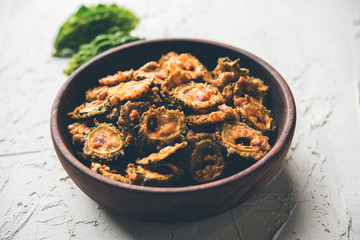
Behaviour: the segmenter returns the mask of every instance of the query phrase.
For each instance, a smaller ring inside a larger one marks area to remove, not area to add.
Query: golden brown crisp
[[[152,83],[153,79],[144,79],[146,80],[137,81],[133,81],[122,83],[116,86],[112,87],[108,90],[108,95],[110,98],[114,98],[120,101],[134,100],[138,99],[148,92]]]
[[[113,75],[109,75],[106,77],[99,79],[99,84],[106,85],[116,85],[122,82],[130,81],[132,78],[134,71],[132,68],[131,70],[127,71],[119,71],[115,74]]]
[[[259,130],[263,132],[273,131],[275,128],[274,120],[271,116],[271,111],[261,104],[256,100],[253,98],[246,95],[245,98],[242,98],[237,101],[239,105],[239,106],[236,107],[236,110],[239,114],[241,118],[246,120],[250,125]]]
[[[109,88],[108,86],[101,86],[97,87],[90,89],[86,91],[85,96],[86,101],[90,102],[96,100],[96,99],[100,100],[104,100],[106,97],[107,96],[107,92]],[[105,94],[105,98],[104,96]]]
[[[248,77],[240,77],[239,79],[236,83],[234,89],[234,105],[240,105],[238,102],[243,100],[241,99],[248,95],[257,100],[260,104],[264,104],[265,102],[265,98],[268,91],[269,87],[265,85],[263,81],[261,79],[247,76]]]
[[[208,114],[192,115],[188,115],[187,118],[189,124],[192,125],[201,125],[212,124],[225,121],[226,120],[234,120],[238,119],[238,115],[236,111],[232,108],[224,104],[219,106],[218,107],[219,111],[214,111]]]
[[[217,88],[212,86],[208,84],[200,83],[191,83],[187,84],[181,85],[174,89],[172,93],[175,99],[180,102],[180,104],[187,108],[199,113],[203,113],[208,112],[219,104],[224,104],[225,100]]]
[[[84,134],[90,130],[86,123],[76,122],[74,123],[69,125],[68,128],[69,132],[72,136],[72,142],[74,145],[78,145],[82,146],[84,144],[84,140],[83,138]]]
[[[140,158],[136,160],[136,163],[142,165],[155,164],[167,158],[171,155],[175,153],[180,149],[184,148],[187,146],[187,142],[183,142],[181,143],[177,143],[173,146],[167,146],[161,149],[159,152],[153,153],[146,157],[141,159]]]
[[[141,180],[141,184],[143,185],[150,186],[171,186],[173,185],[183,177],[184,173],[184,171],[180,168],[173,164],[167,163],[157,163],[159,164],[142,166],[137,166],[136,171],[137,174]]]
[[[263,135],[261,131],[258,131],[250,127],[246,123],[236,122],[224,122],[221,129],[220,136],[220,143],[225,147],[226,147],[229,154],[237,154],[245,158],[249,158],[257,160],[261,159],[271,148],[268,142],[269,138]]]
[[[110,179],[126,183],[131,184],[137,183],[139,181],[139,177],[133,169],[133,166],[128,166],[127,173],[126,177],[120,174],[115,170],[111,170],[109,166],[98,163],[94,163],[94,161],[91,165],[91,170],[104,176]]]
[[[222,173],[224,169],[224,162],[220,146],[216,143],[209,139],[199,141],[195,144],[195,148],[191,155],[190,168],[190,172],[192,177],[196,182],[201,183],[212,181],[219,177]]]
[[[120,156],[124,155],[125,144],[123,135],[120,132],[113,124],[103,123],[98,124],[88,132],[84,138],[85,142],[83,150],[83,154],[87,159],[99,162],[108,162],[117,160]]]
[[[151,109],[143,114],[140,120],[139,129],[139,135],[145,145],[155,145],[158,149],[162,146],[171,145],[176,141],[182,138],[186,128],[185,118],[184,113],[177,110],[170,110],[163,107],[159,107],[161,108]]]
[[[95,100],[89,103],[90,102],[85,102],[85,103],[75,108],[73,112],[67,113],[74,119],[84,119],[103,114],[107,112],[111,109],[111,105],[110,101],[106,99],[107,100]]]

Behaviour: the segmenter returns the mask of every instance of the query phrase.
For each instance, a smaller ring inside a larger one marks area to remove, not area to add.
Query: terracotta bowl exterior
[[[280,74],[268,64],[256,56],[241,49],[221,43],[195,39],[161,39],[139,41],[120,46],[104,53],[89,61],[72,74],[60,89],[52,107],[51,116],[51,132],[53,144],[60,162],[70,177],[79,188],[92,199],[107,208],[126,217],[149,221],[170,222],[180,222],[200,219],[216,215],[229,210],[235,207],[250,198],[260,190],[277,174],[288,151],[294,134],[296,118],[296,111],[293,96],[287,84]],[[83,101],[83,93],[88,89],[97,85],[97,80],[104,76],[115,73],[120,70],[137,69],[146,62],[159,59],[161,55],[171,51],[182,53],[190,53],[195,56],[210,69],[214,68],[219,57],[240,58],[240,65],[250,70],[251,75],[261,78],[270,88],[270,104],[277,126],[277,134],[275,138],[273,147],[266,156],[244,170],[229,177],[201,185],[184,187],[150,187],[131,185],[108,179],[92,171],[77,158],[73,150],[70,137],[67,132],[67,125],[71,122],[66,113],[71,111]]]

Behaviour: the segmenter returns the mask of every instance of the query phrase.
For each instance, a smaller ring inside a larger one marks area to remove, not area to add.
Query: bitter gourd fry
[[[220,177],[224,169],[224,161],[221,150],[220,146],[215,142],[210,139],[206,139],[200,141],[195,144],[195,147],[191,155],[190,166],[190,172],[193,180],[199,183],[203,183],[208,182],[214,180],[219,177]]]
[[[96,123],[96,126],[91,129],[85,136],[85,142],[83,150],[83,153],[86,159],[96,162],[109,162],[117,160],[120,156],[124,155],[124,151],[125,145],[124,138],[120,131],[113,124],[107,123]]]
[[[186,121],[184,113],[178,110],[170,110],[163,107],[158,108],[149,110],[143,114],[140,120],[139,129],[139,137],[142,142],[145,146],[155,146],[159,151],[160,147],[170,145],[183,138],[183,134],[185,133],[186,129]]]
[[[136,81],[132,81],[120,83],[120,84],[110,88],[108,91],[108,95],[109,97],[117,99],[119,101],[135,100],[140,98],[142,96],[147,92],[148,92],[153,81],[152,79],[144,79],[146,80]]]
[[[267,94],[269,87],[265,85],[263,81],[261,79],[248,76],[244,77],[240,77],[238,81],[235,83],[234,90],[234,104],[239,106],[238,101],[239,101],[247,95],[248,95],[255,99],[261,104],[265,104],[265,98]]]
[[[167,163],[157,163],[159,164],[142,166],[137,166],[136,171],[136,172],[141,180],[142,184],[142,185],[151,186],[172,186],[184,176],[184,171],[180,168],[173,164]]]
[[[107,112],[111,109],[111,104],[109,100],[105,99],[106,100],[95,100],[91,102],[86,102],[79,106],[75,108],[73,112],[67,113],[74,119],[84,119],[103,114]]]
[[[54,56],[63,56],[70,52],[71,53],[75,52],[81,44],[90,42],[93,39],[98,35],[105,33],[115,26],[119,30],[129,32],[135,28],[139,20],[134,13],[123,7],[120,7],[114,4],[109,5],[103,4],[99,4],[96,6],[81,6],[76,13],[71,16],[60,28],[54,43],[55,52]]]
[[[263,135],[261,131],[257,131],[246,124],[241,122],[233,121],[235,122],[224,122],[220,130],[220,137],[219,141],[227,150],[229,154],[237,154],[244,158],[248,158],[252,159],[257,160],[261,159],[271,148],[268,142],[269,138]]]
[[[191,82],[193,83],[183,84],[175,88],[172,92],[173,96],[180,104],[186,108],[194,111],[200,113],[205,113],[216,107],[216,106],[225,102],[225,100],[217,88],[205,83],[197,83]]]
[[[177,143],[173,146],[167,146],[161,149],[159,152],[153,153],[148,156],[144,158],[140,158],[136,160],[136,163],[142,165],[155,164],[161,161],[166,159],[173,154],[175,154],[178,150],[186,147],[187,146],[187,142],[183,142],[181,143]]]
[[[271,116],[271,111],[261,104],[256,100],[253,98],[246,95],[245,98],[241,98],[239,102],[241,104],[235,108],[241,118],[246,120],[247,123],[258,130],[262,131],[263,132],[269,132],[274,130],[275,128],[274,120]]]

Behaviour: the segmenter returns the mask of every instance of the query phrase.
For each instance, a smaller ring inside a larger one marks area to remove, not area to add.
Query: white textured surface
[[[168,37],[184,37],[203,38],[222,42],[242,48],[259,56],[276,68],[288,82],[294,94],[298,112],[297,128],[292,146],[284,164],[283,170],[275,180],[248,202],[228,212],[205,220],[180,224],[157,224],[130,220],[114,215],[94,202],[81,192],[67,176],[56,157],[51,142],[49,128],[49,118],[52,101],[66,77],[62,72],[69,60],[52,57],[52,44],[59,27],[80,5],[81,1],[29,0],[0,0],[0,7],[0,232],[0,239],[217,239],[360,239],[360,157],[358,151],[360,144],[360,67],[360,2],[355,0],[333,1],[322,0],[306,1],[263,0],[259,1],[234,0],[214,1],[171,1],[161,0],[115,1],[135,11],[141,20],[135,33],[149,39]],[[95,4],[96,0],[85,2]]]

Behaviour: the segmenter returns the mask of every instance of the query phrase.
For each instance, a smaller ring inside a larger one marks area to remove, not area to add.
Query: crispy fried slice
[[[239,63],[240,59],[236,59],[235,61],[230,60],[228,57],[218,58],[218,64],[213,71],[214,78],[211,82],[212,85],[217,87],[221,90],[228,84],[232,82],[234,82],[238,80],[240,76],[245,76],[249,75],[249,70],[244,68],[241,68]]]
[[[171,155],[175,153],[180,149],[184,148],[187,146],[187,142],[183,142],[181,143],[177,143],[173,146],[167,146],[163,148],[158,152],[157,153],[153,153],[146,157],[141,159],[137,159],[136,162],[137,164],[146,165],[151,164],[155,164],[167,158]]]
[[[180,168],[173,164],[167,163],[157,163],[159,164],[142,166],[137,166],[136,171],[138,175],[142,180],[142,185],[153,186],[169,186],[174,185],[175,182],[179,180],[183,177],[184,171]]]
[[[265,100],[265,97],[268,91],[269,87],[265,85],[263,81],[261,79],[247,76],[248,77],[240,77],[239,79],[236,83],[234,89],[234,103],[235,105],[239,105],[238,101],[242,101],[241,99],[248,95],[257,100],[260,104],[264,104]]]
[[[89,131],[84,138],[85,142],[83,150],[84,155],[87,159],[91,161],[102,162],[108,162],[117,160],[119,156],[124,155],[125,144],[123,135],[120,132],[113,124],[103,123],[96,123],[96,126]]]
[[[159,58],[158,62],[160,66],[160,68],[165,68],[166,70],[167,66],[166,65],[168,61],[169,61],[171,57],[177,57],[179,56],[178,53],[172,51],[162,55],[160,59]]]
[[[111,104],[109,100],[95,100],[91,102],[86,102],[83,104],[74,109],[74,111],[67,114],[69,115],[74,119],[84,119],[103,114],[107,112],[112,108]]]
[[[171,56],[167,62],[170,66],[167,67],[170,68],[170,72],[173,71],[171,68],[180,69],[178,70],[183,70],[185,75],[189,78],[193,80],[196,80],[201,79],[207,82],[211,81],[212,77],[210,73],[202,63],[194,56],[188,53],[182,53],[182,54],[175,56],[177,55]]]
[[[113,75],[109,75],[103,78],[99,79],[99,84],[106,85],[116,85],[121,83],[122,82],[126,82],[131,80],[134,72],[134,70],[132,69],[128,71],[119,71],[115,74]]]
[[[235,108],[236,110],[239,114],[241,118],[246,120],[246,122],[250,124],[253,127],[263,132],[267,132],[275,130],[275,126],[273,118],[271,116],[271,111],[261,104],[256,100],[253,98],[246,95],[245,98],[242,98],[237,101],[239,105]]]
[[[137,81],[133,81],[121,83],[119,85],[112,87],[108,90],[108,96],[109,96],[118,100],[118,101],[135,100],[139,98],[149,91],[151,85],[153,80],[151,79],[144,79],[146,80]]]
[[[107,92],[109,88],[108,86],[100,86],[98,87],[97,87],[90,89],[86,91],[85,96],[86,101],[90,102],[96,100],[96,99],[100,100],[104,100],[105,99],[104,96],[105,94],[105,98],[107,96]],[[99,97],[100,99],[97,98]]]
[[[224,122],[220,131],[220,138],[219,140],[222,145],[227,148],[228,154],[237,154],[245,158],[250,158],[256,160],[261,159],[271,148],[268,142],[269,138],[263,135],[262,132],[256,130],[250,127],[246,123],[236,122]]]
[[[223,72],[218,74],[217,78],[211,81],[211,85],[216,87],[220,89],[221,90],[227,85],[232,82],[235,82],[236,80],[236,74],[233,72]]]
[[[214,111],[208,114],[192,115],[188,115],[187,118],[189,124],[192,125],[201,125],[212,124],[225,121],[226,120],[234,120],[238,119],[238,115],[236,111],[232,108],[224,104],[218,107],[220,111]]]
[[[234,75],[234,79],[236,80],[241,76],[248,76],[249,74],[249,70],[245,68],[241,68],[239,63],[241,59],[237,59],[233,61],[229,58],[227,57],[223,57],[218,59],[218,64],[213,71],[215,78],[219,76],[221,73],[228,72],[232,72],[236,75]]]
[[[182,138],[186,128],[185,118],[184,113],[177,110],[169,110],[164,107],[159,107],[161,108],[151,109],[143,114],[140,120],[139,129],[139,135],[145,145],[154,145],[158,148],[162,146],[171,145],[177,140]]]
[[[124,176],[120,174],[115,170],[111,170],[109,166],[100,164],[101,163],[94,163],[94,161],[91,165],[91,170],[104,176],[110,179],[130,184],[133,184],[139,182],[139,177],[136,173],[136,169],[134,172],[134,167],[130,163],[126,171],[128,175]]]
[[[210,110],[220,104],[224,104],[225,100],[217,88],[212,86],[208,84],[200,83],[190,83],[188,84],[180,85],[174,89],[172,93],[176,100],[183,106],[189,109],[191,109],[197,112],[202,113],[208,112]]]
[[[231,83],[227,85],[222,89],[222,94],[225,100],[225,101],[228,105],[232,105],[233,103],[233,93],[234,91],[235,83]]]
[[[149,79],[164,79],[168,77],[168,72],[160,68],[160,64],[154,61],[152,61],[147,63],[137,70],[134,74],[134,79],[138,80]]]
[[[166,79],[162,85],[162,90],[166,92],[167,92],[176,87],[182,84],[188,83],[191,82],[191,79],[188,74],[184,70],[177,68],[172,64],[171,63],[170,72],[168,78]]]
[[[143,113],[149,110],[150,106],[150,103],[146,102],[134,102],[128,101],[128,102],[121,106],[120,113],[120,115],[118,119],[117,124],[119,126],[120,130],[126,138],[126,141],[135,145],[137,136],[136,127],[139,123],[139,121]]]
[[[91,130],[90,129],[87,125],[86,123],[76,122],[75,123],[68,125],[68,128],[69,132],[72,136],[72,143],[77,146],[81,146],[84,144],[84,140],[83,138],[84,134]]]
[[[224,162],[220,146],[215,142],[209,139],[199,141],[195,144],[195,148],[191,155],[190,168],[190,172],[193,179],[194,180],[199,183],[203,183],[215,180],[217,178],[221,175],[224,169]]]

